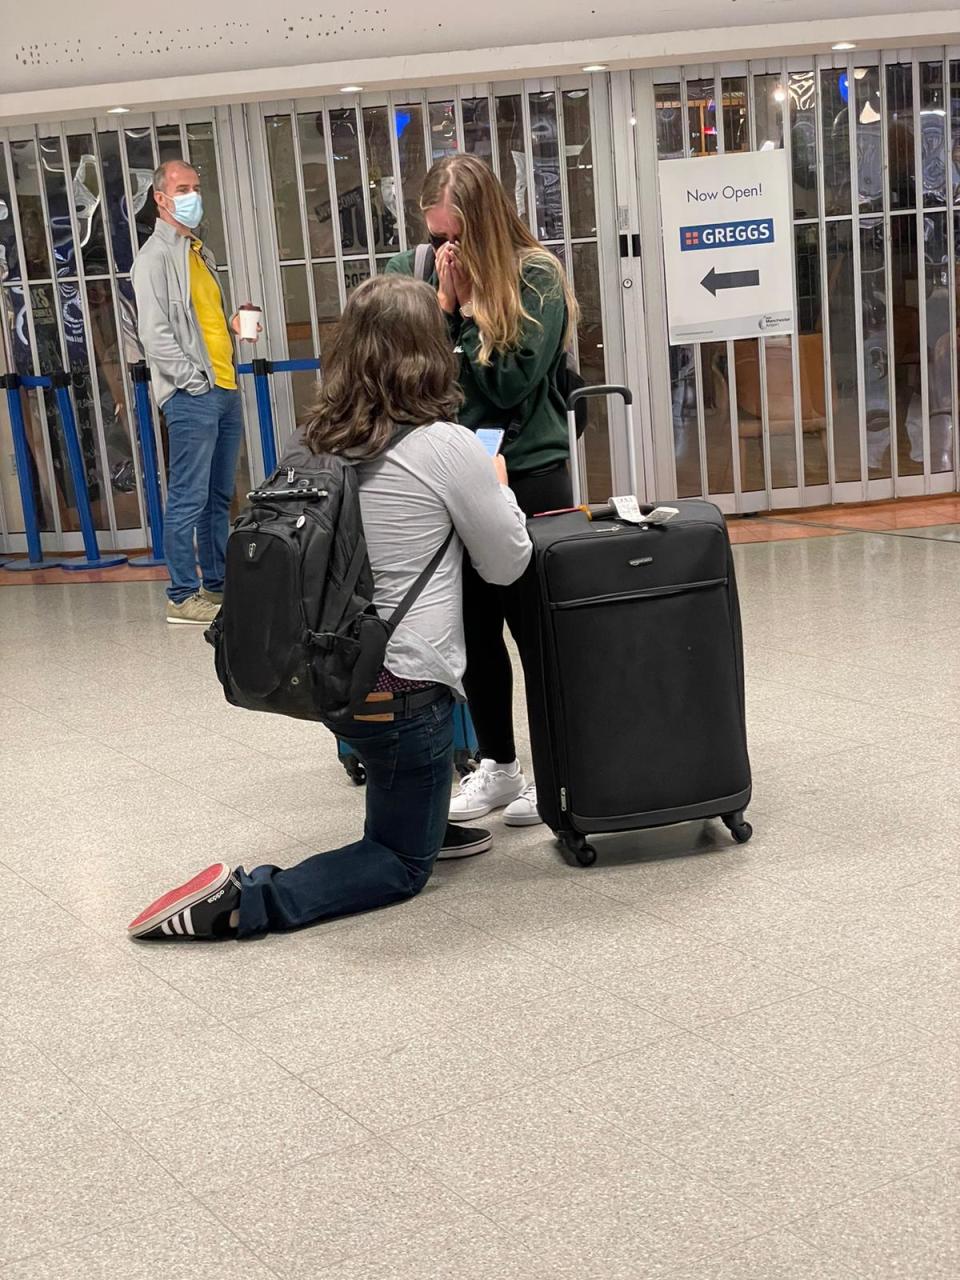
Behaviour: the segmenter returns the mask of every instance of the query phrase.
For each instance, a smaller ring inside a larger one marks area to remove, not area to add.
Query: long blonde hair
[[[460,258],[472,284],[474,315],[481,337],[480,364],[489,365],[494,352],[503,354],[518,347],[522,322],[536,321],[523,306],[520,287],[522,274],[529,285],[535,287],[525,270],[534,265],[540,278],[547,281],[543,297],[562,296],[566,310],[567,327],[563,342],[569,343],[577,317],[577,305],[565,273],[558,259],[540,244],[520,218],[505,189],[487,165],[473,155],[459,154],[443,158],[431,167],[423,183],[420,205],[423,211],[445,204],[461,220]]]

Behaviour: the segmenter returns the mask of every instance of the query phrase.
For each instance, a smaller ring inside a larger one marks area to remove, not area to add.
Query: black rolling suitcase
[[[540,814],[570,853],[585,867],[597,859],[588,837],[720,816],[738,842],[745,842],[753,832],[743,813],[752,795],[746,740],[741,625],[731,550],[723,517],[715,506],[700,500],[671,501],[679,514],[660,524],[632,523],[603,508],[533,518],[528,524],[535,548],[541,681],[527,678],[530,727]],[[632,442],[631,397],[627,388],[596,387],[575,391],[570,404],[585,395],[620,394],[625,398]],[[575,504],[580,501],[574,434],[571,441]],[[638,515],[650,514],[654,508],[641,504]]]

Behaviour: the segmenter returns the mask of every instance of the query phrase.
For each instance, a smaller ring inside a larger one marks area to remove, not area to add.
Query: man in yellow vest
[[[157,209],[156,229],[136,258],[131,275],[137,304],[139,337],[150,368],[154,395],[165,416],[169,442],[168,493],[164,530],[164,553],[170,578],[166,616],[169,623],[209,624],[218,612],[222,599],[229,512],[243,430],[243,422],[231,331],[240,332],[237,314],[228,323],[215,260],[196,235],[203,213],[199,173],[182,159],[163,163],[154,174],[153,191]],[[198,558],[202,580],[197,575]]]

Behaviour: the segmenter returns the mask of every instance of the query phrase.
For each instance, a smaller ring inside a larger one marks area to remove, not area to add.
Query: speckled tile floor
[[[0,596],[0,1280],[174,1280],[202,1275],[365,1280],[811,1280],[960,1275],[959,945],[960,551],[954,542],[854,531],[736,548],[747,643],[749,722],[756,781],[753,842],[738,848],[715,823],[602,841],[600,864],[588,871],[567,867],[542,829],[497,830],[493,852],[440,870],[417,901],[378,914],[245,945],[135,947],[124,938],[125,921],[169,882],[213,859],[287,862],[354,833],[362,807],[322,729],[243,713],[222,702],[201,634],[162,623],[160,583],[27,586]]]

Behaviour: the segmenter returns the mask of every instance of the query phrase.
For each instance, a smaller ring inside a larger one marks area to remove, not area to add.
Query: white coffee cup
[[[258,338],[262,312],[259,307],[251,306],[240,307],[239,314],[240,338],[254,341]]]

